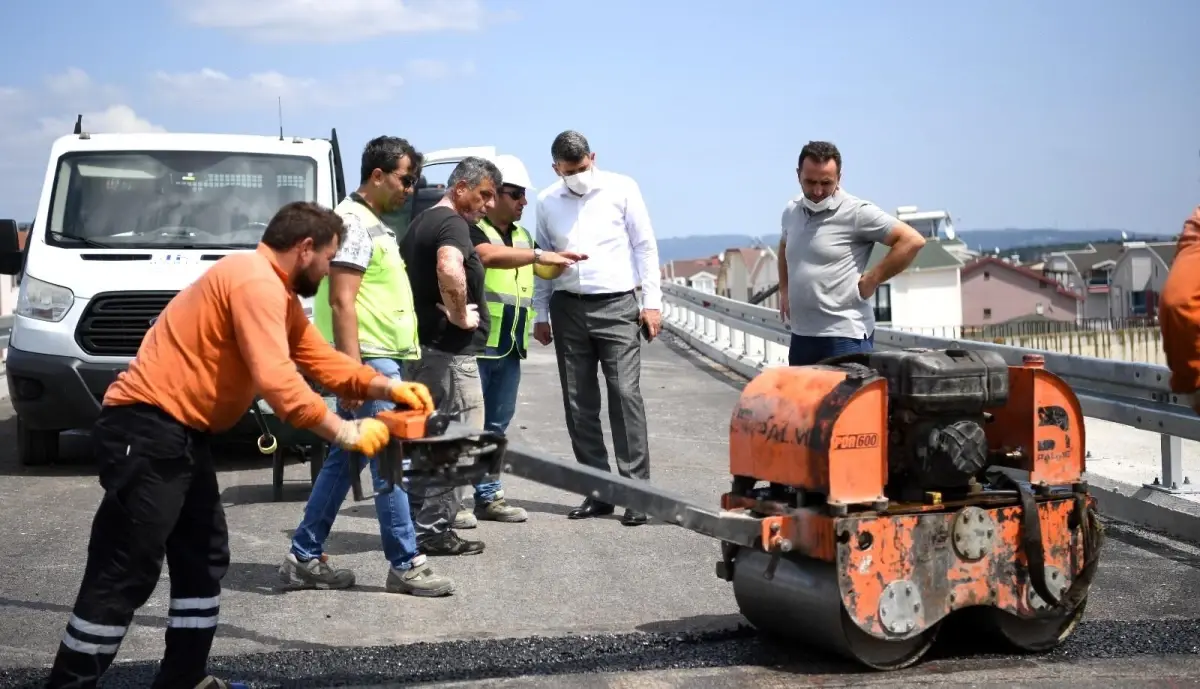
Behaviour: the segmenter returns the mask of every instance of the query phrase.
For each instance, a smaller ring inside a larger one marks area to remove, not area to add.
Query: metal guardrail
[[[1200,441],[1200,417],[1192,408],[1191,396],[1173,394],[1169,387],[1169,370],[1162,366],[1127,362],[1021,348],[981,341],[944,339],[881,328],[875,330],[876,347],[900,348],[915,347],[991,350],[1000,353],[1009,364],[1019,365],[1024,354],[1033,353],[1044,355],[1046,368],[1072,385],[1086,416],[1161,434],[1162,462],[1161,477],[1147,487],[1169,493],[1196,493],[1197,487],[1184,484],[1180,437]],[[665,327],[681,336],[707,356],[750,378],[766,366],[785,364],[790,333],[776,311],[674,284],[663,284]]]

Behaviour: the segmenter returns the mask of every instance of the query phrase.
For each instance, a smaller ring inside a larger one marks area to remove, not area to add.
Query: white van
[[[0,221],[0,274],[22,275],[6,362],[10,398],[18,418],[18,454],[23,465],[47,464],[57,460],[60,431],[90,428],[98,414],[105,390],[136,354],[145,333],[168,301],[220,258],[232,252],[254,250],[269,219],[284,204],[298,200],[313,201],[332,209],[347,193],[336,129],[329,139],[240,135],[161,133],[90,135],[77,122],[74,134],[62,137],[53,144],[35,218],[22,249],[15,221]],[[465,155],[487,155],[493,148],[436,151],[426,156],[426,169],[438,179]],[[401,233],[412,216],[441,197],[445,179],[417,192],[394,226]],[[247,409],[248,429],[257,432]]]

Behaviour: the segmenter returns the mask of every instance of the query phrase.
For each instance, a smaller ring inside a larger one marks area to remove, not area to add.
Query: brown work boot
[[[436,536],[431,536],[418,540],[418,547],[420,551],[430,556],[445,556],[472,555],[480,553],[484,550],[485,544],[481,541],[471,541],[463,539],[453,530],[449,530],[444,533]]]
[[[492,521],[511,523],[523,522],[527,520],[527,513],[525,509],[507,504],[504,498],[503,491],[499,491],[492,501],[482,504],[477,504],[474,509],[474,514],[480,519]]]

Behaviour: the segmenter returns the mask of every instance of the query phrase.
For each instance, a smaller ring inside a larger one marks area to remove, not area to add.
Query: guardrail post
[[[1160,434],[1161,450],[1161,477],[1156,477],[1154,483],[1145,485],[1149,488],[1171,493],[1193,493],[1198,491],[1190,482],[1190,477],[1184,476],[1182,465],[1182,438],[1166,434]]]

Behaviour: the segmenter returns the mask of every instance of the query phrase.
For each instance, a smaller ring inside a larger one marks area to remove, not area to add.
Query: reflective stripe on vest
[[[417,330],[417,319],[406,269],[394,234],[371,209],[348,196],[334,209],[341,217],[355,217],[372,238],[373,250],[357,294],[355,304],[357,318],[360,356],[411,360],[420,359]],[[329,301],[329,278],[321,280],[314,302],[313,322],[325,338],[333,344],[332,310]]]
[[[478,358],[502,358],[515,349],[522,360],[527,354],[528,341],[534,318],[533,303],[534,275],[532,264],[518,268],[488,268],[485,272],[484,292],[491,323],[485,350]],[[512,248],[533,248],[533,242],[527,230],[514,222],[511,230]],[[484,217],[477,225],[491,243],[501,246],[507,246],[501,233]]]

